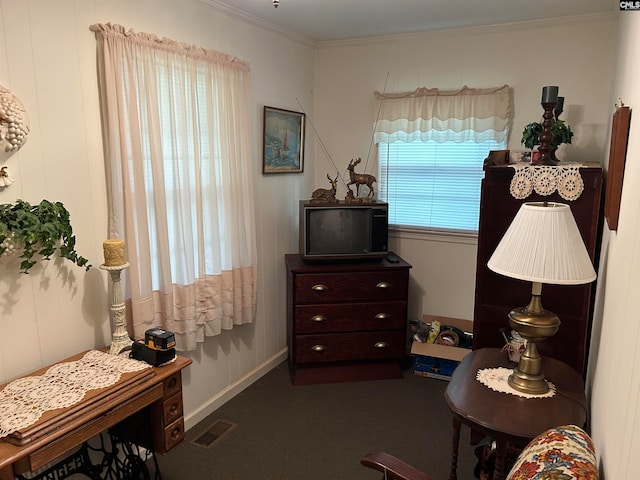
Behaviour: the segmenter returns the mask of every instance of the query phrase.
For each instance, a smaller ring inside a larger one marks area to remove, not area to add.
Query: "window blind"
[[[483,177],[483,162],[490,150],[504,149],[504,143],[491,140],[479,142],[472,141],[439,143],[431,140],[426,141],[378,143],[378,162],[379,200],[389,202],[389,221],[390,225],[420,227],[436,230],[449,230],[466,232],[477,232],[478,227],[481,181]]]

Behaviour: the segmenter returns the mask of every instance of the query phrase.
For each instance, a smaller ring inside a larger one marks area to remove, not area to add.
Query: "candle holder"
[[[551,155],[553,136],[551,129],[554,118],[554,110],[559,102],[558,92],[559,86],[545,86],[542,90],[541,104],[544,110],[542,126],[542,131],[539,136],[539,145],[538,150],[540,153],[539,157],[531,163],[537,165],[555,165],[558,163],[554,156]]]
[[[109,272],[111,283],[111,308],[110,306],[112,325],[112,340],[109,352],[111,354],[117,355],[126,349],[130,349],[133,342],[130,338],[126,329],[125,316],[125,312],[126,308],[123,299],[121,285],[121,271],[131,265],[126,261],[124,264],[113,266],[101,265],[100,268]]]
[[[557,102],[542,102],[542,106],[544,110],[542,126],[542,131],[539,137],[539,145],[538,150],[541,154],[536,161],[532,162],[535,165],[557,165],[557,161],[551,155],[553,136],[551,129],[554,116],[554,109]]]
[[[558,120],[560,116],[563,112],[564,97],[558,97],[558,101],[554,109],[554,117],[556,121]]]

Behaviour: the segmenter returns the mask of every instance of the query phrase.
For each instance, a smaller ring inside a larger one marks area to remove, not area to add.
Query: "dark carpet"
[[[403,379],[301,386],[292,386],[286,362],[277,367],[187,432],[187,439],[166,455],[158,458],[163,480],[194,479],[263,480],[356,480],[379,479],[381,474],[360,465],[360,458],[369,450],[385,450],[440,480],[449,478],[452,420],[444,398],[447,381],[416,376],[408,369]],[[458,478],[472,480],[476,459],[473,446],[469,443],[469,430],[463,426],[458,463]],[[193,443],[200,438],[207,443],[225,430],[222,421],[234,426],[207,448]],[[209,430],[214,432],[203,436]]]

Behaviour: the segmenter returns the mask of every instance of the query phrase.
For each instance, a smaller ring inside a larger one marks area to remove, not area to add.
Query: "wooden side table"
[[[496,442],[496,461],[492,480],[501,480],[505,478],[505,459],[508,446],[522,448],[537,435],[550,428],[562,425],[573,424],[584,427],[587,417],[587,405],[582,377],[565,363],[543,356],[542,361],[542,370],[549,381],[556,386],[555,396],[544,398],[526,398],[511,394],[494,391],[476,379],[477,372],[481,369],[500,367],[513,368],[509,363],[504,352],[496,348],[487,348],[473,351],[466,356],[454,372],[445,392],[445,399],[453,415],[453,428],[451,466],[449,480],[456,480],[458,448],[461,424],[467,425],[474,431],[490,437]]]

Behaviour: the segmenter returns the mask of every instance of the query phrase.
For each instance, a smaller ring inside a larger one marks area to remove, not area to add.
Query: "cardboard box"
[[[414,374],[422,376],[447,380],[450,378],[454,370],[462,359],[471,351],[470,348],[465,348],[436,344],[424,343],[413,341],[411,351],[414,361],[413,368]],[[434,320],[438,320],[442,326],[453,326],[465,332],[473,333],[473,322],[468,320],[432,315],[423,315],[423,322],[430,323]]]
[[[413,373],[415,375],[444,380],[449,380],[455,369],[458,365],[459,361],[447,359],[443,359],[430,356],[417,355],[413,355]]]

